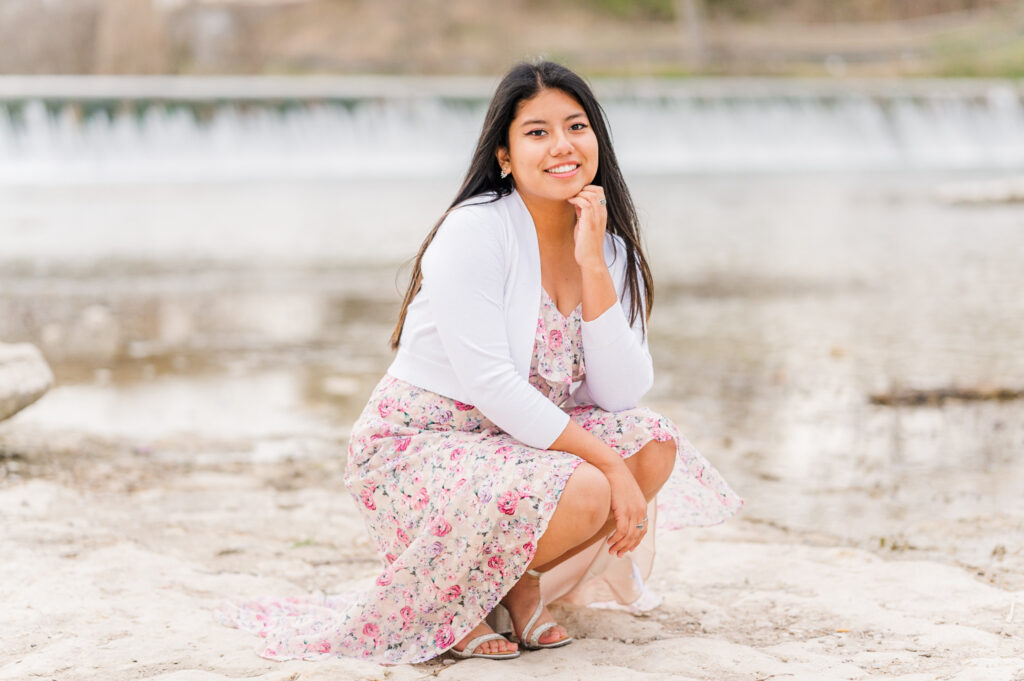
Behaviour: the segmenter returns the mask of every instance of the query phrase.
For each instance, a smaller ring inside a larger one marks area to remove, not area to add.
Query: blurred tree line
[[[475,0],[37,0],[0,0],[0,73],[106,74],[413,73],[495,74],[515,60],[540,55],[563,61],[593,75],[703,75],[1024,76],[1024,0],[504,0],[494,3]]]
[[[749,0],[693,0],[689,3],[685,0],[587,0],[589,4],[622,17],[643,17],[673,20],[683,17],[687,12],[684,5],[691,4],[712,19],[755,20],[784,19],[811,23],[832,22],[897,21],[949,13],[967,11],[1007,4],[1007,0]]]

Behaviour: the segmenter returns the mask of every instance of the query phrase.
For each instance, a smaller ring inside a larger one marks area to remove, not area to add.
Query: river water
[[[931,406],[872,405],[870,395],[906,388],[1024,387],[1024,209],[1012,202],[961,203],[948,200],[980,181],[1011,182],[1015,167],[800,171],[648,172],[636,163],[626,171],[641,213],[657,288],[650,338],[658,376],[646,403],[670,416],[747,499],[747,517],[871,548],[934,551],[1017,588],[1024,587],[1020,538],[1024,524],[1024,406],[1021,401],[953,401]],[[396,274],[457,189],[457,171],[361,176],[347,171],[195,181],[166,177],[16,182],[0,183],[0,339],[39,344],[55,368],[58,384],[44,399],[1,427],[87,433],[168,457],[262,459],[342,456],[349,426],[391,359],[387,345],[404,277]]]

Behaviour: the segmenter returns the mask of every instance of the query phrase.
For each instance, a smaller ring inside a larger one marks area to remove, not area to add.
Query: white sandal
[[[551,628],[558,626],[557,622],[550,622],[535,626],[537,620],[541,617],[544,607],[543,600],[540,600],[535,611],[523,629],[525,637],[521,639],[514,631],[509,640],[520,644],[524,649],[535,650],[561,647],[573,642],[575,638],[571,636],[549,643],[540,643],[540,637]],[[526,574],[539,580],[541,576],[540,572],[527,569]]]
[[[494,640],[506,640],[505,637],[497,633],[490,633],[475,638],[469,641],[461,652],[453,647],[449,651],[454,657],[460,659],[479,658],[499,660],[513,659],[520,656],[520,651],[518,650],[502,653],[476,653],[475,650],[482,644]]]

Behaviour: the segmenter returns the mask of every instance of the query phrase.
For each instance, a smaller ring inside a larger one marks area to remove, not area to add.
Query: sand
[[[1018,579],[1022,560],[1019,545],[1004,547],[1002,579],[977,574],[941,551],[871,550],[821,532],[795,529],[765,520],[762,507],[774,498],[747,486],[747,508],[723,526],[662,534],[652,586],[665,603],[648,616],[554,606],[553,611],[579,640],[563,649],[527,653],[512,663],[477,660],[386,667],[354,660],[272,662],[256,656],[254,636],[216,624],[211,613],[223,599],[341,590],[373,576],[378,564],[355,508],[341,482],[341,460],[329,453],[342,443],[328,439],[289,459],[254,463],[241,442],[165,440],[144,449],[114,438],[46,431],[16,418],[0,426],[5,475],[0,484],[0,570],[3,608],[0,612],[0,680],[158,679],[162,680],[285,679],[671,679],[746,680],[789,679],[1024,680],[1024,599]]]
[[[6,342],[29,340],[44,347],[58,381],[49,394],[0,426],[0,681],[292,679],[699,679],[713,681],[872,679],[1024,681],[1024,403],[1020,400],[891,406],[870,403],[869,395],[899,389],[1023,387],[1020,211],[1011,204],[968,208],[935,201],[936,177],[645,178],[636,195],[655,228],[649,232],[660,289],[650,332],[658,379],[645,403],[672,419],[747,501],[741,513],[721,526],[662,535],[650,586],[665,599],[660,609],[643,619],[616,612],[552,608],[579,641],[563,649],[533,652],[507,663],[480,660],[388,667],[348,660],[277,663],[257,657],[255,636],[216,624],[212,612],[224,599],[343,591],[373,577],[379,564],[341,479],[347,430],[392,356],[385,343],[394,321],[394,266],[347,268],[340,257],[367,258],[374,230],[326,229],[343,215],[357,225],[364,196],[391,196],[393,183],[258,186],[271,201],[248,205],[252,187],[6,191],[0,204],[24,216],[16,235],[38,244],[23,255],[54,269],[0,266],[0,333]],[[407,216],[424,214],[451,189],[419,180],[400,185],[408,206],[380,200],[397,251],[414,252],[423,225]],[[220,266],[177,262],[167,253],[188,252],[199,242]],[[276,270],[259,257],[270,247],[299,262],[299,270]],[[165,262],[145,265],[150,238],[165,245]],[[307,263],[312,246],[336,257],[327,268]],[[76,254],[82,266],[53,266],[61,247]],[[281,231],[278,223],[298,205],[310,211]]]

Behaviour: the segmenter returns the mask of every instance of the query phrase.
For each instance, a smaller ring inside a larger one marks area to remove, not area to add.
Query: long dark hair
[[[411,279],[405,294],[397,323],[390,340],[392,349],[398,348],[409,305],[420,289],[422,279],[421,260],[443,220],[454,207],[472,197],[493,194],[495,200],[510,194],[514,187],[512,177],[501,178],[496,153],[500,147],[509,148],[508,132],[520,104],[546,89],[558,89],[572,97],[582,106],[597,139],[599,164],[593,183],[602,187],[607,200],[608,218],[606,230],[624,240],[626,252],[626,283],[630,292],[630,324],[634,323],[645,305],[648,318],[653,304],[653,280],[640,240],[639,223],[633,202],[618,165],[603,111],[586,82],[570,69],[549,61],[535,63],[523,62],[515,65],[500,82],[490,103],[472,161],[461,187],[451,204],[423,241],[415,258]],[[642,321],[646,333],[646,317]]]

